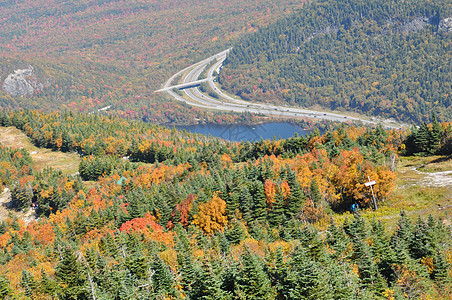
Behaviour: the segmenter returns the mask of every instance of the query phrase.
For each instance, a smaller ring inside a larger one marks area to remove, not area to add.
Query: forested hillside
[[[300,2],[291,0],[227,1],[206,0],[200,1],[86,1],[25,0],[19,2],[2,0],[0,7],[0,107],[38,109],[49,111],[63,109],[75,111],[92,112],[104,107],[109,107],[103,112],[125,117],[141,119],[156,123],[193,123],[197,119],[212,122],[249,122],[253,120],[250,116],[241,117],[201,112],[154,92],[172,74],[190,64],[228,47],[233,39],[243,33],[251,31],[274,20],[279,16],[289,13],[293,7],[300,6]],[[6,78],[16,70],[26,69],[31,65],[34,69],[34,75],[29,79],[43,86],[23,96],[12,96],[2,88]]]
[[[411,1],[385,0],[369,1],[341,0],[337,1],[315,0],[308,3],[300,10],[256,32],[247,35],[237,41],[226,61],[219,79],[225,89],[246,99],[257,101],[289,102],[307,107],[317,105],[333,109],[362,112],[373,116],[390,117],[398,120],[416,122],[428,120],[432,111],[436,111],[440,120],[452,119],[452,76],[452,6],[450,1],[433,1],[417,0]]]
[[[406,200],[400,195],[393,195],[398,153],[404,150],[407,132],[346,126],[328,129],[323,136],[315,132],[306,137],[297,136],[290,139],[239,143],[204,137],[140,122],[127,122],[118,118],[72,113],[44,113],[33,111],[0,111],[0,126],[14,126],[24,131],[35,145],[60,151],[78,151],[83,157],[77,174],[65,174],[51,169],[33,170],[33,160],[25,150],[0,147],[0,184],[10,188],[13,208],[20,209],[35,206],[38,219],[26,224],[12,214],[0,223],[0,294],[5,298],[40,299],[256,299],[448,299],[451,295],[452,240],[450,228],[433,216],[412,220],[403,212],[393,230],[387,230],[382,222],[373,218],[370,190],[363,184],[370,178],[378,181],[374,188],[382,212],[393,210]],[[441,130],[451,140],[451,124],[442,123]],[[348,213],[351,204],[359,204],[360,208],[354,215]],[[428,132],[437,132],[430,124]]]

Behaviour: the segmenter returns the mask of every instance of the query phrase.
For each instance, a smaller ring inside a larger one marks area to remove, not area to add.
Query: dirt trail
[[[422,172],[418,170],[417,171],[417,167],[412,169],[417,172],[419,174],[423,175],[424,177],[420,182],[421,185],[433,187],[452,187],[452,169],[451,171],[431,172],[433,173]]]
[[[9,203],[11,200],[11,193],[9,189],[7,188],[6,187],[0,195],[0,221],[2,221],[8,218],[10,214],[11,213],[12,213],[23,220],[24,221],[26,225],[35,219],[35,213],[36,212],[31,209],[29,209],[25,212],[18,212],[14,210],[9,209]]]
[[[0,195],[0,220],[4,220],[8,215],[8,211],[6,208],[11,198],[11,194],[9,190],[10,189],[5,188],[3,192]]]
[[[60,151],[52,151],[51,149],[39,148],[33,145],[28,137],[20,130],[14,127],[4,127],[0,126],[0,144],[14,149],[23,148],[29,152],[33,161],[33,169],[40,171],[47,167],[59,170],[66,174],[73,174],[77,172],[80,158],[76,153],[64,153]],[[6,189],[0,193],[0,221],[8,218],[9,214],[12,213],[23,220],[27,224],[35,218],[35,211],[30,208],[24,212],[19,212],[8,208],[8,204],[11,199],[11,192],[7,189]]]
[[[440,219],[445,225],[450,225],[452,220],[452,159],[442,156],[437,156],[433,157],[402,157],[398,165],[397,180],[392,202],[390,202],[389,207],[400,207],[400,210],[405,210],[406,214],[414,219],[418,217],[426,218],[428,215],[432,215]],[[397,208],[392,212],[381,217],[392,230],[396,228],[396,223],[400,216]]]

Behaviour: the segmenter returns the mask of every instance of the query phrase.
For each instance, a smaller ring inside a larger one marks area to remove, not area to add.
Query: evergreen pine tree
[[[392,240],[397,239],[403,241],[404,245],[408,245],[411,243],[412,235],[412,224],[411,222],[406,215],[406,214],[403,210],[400,215],[400,219],[398,221],[396,230],[392,238]]]
[[[24,293],[26,297],[33,298],[34,293],[37,289],[37,284],[33,276],[27,270],[23,269],[21,275],[20,284],[24,290]]]
[[[123,278],[122,277],[120,288],[117,293],[117,297],[116,298],[120,300],[135,300],[136,298],[136,288],[134,285],[134,278],[132,274],[127,270],[126,271]]]
[[[235,288],[235,293],[238,299],[266,300],[265,299],[271,300],[275,299],[275,290],[271,287],[271,283],[259,259],[247,249],[246,249],[241,257],[242,265],[237,277],[237,285]]]
[[[272,280],[275,284],[274,285],[278,296],[282,296],[284,292],[284,287],[287,283],[288,268],[287,263],[286,263],[284,258],[284,254],[281,247],[276,248],[275,257],[275,269],[271,274]]]
[[[431,138],[430,134],[429,129],[426,123],[422,123],[419,128],[415,131],[413,136],[413,140],[415,151],[413,151],[414,153],[425,154],[430,152],[430,146]]]
[[[11,294],[12,290],[10,286],[9,282],[6,278],[5,276],[0,276],[0,299],[5,299]]]
[[[0,235],[4,234],[6,232],[7,226],[6,222],[3,219],[0,223]]]
[[[334,258],[339,259],[341,260],[346,258],[348,251],[346,251],[349,243],[349,240],[344,231],[337,227],[334,221],[332,220],[327,232],[329,233],[327,236],[326,241],[333,251],[332,256]]]
[[[109,233],[107,233],[105,237],[102,237],[101,242],[101,249],[103,249],[106,253],[108,255],[115,257],[118,255],[119,246],[118,246],[115,238],[113,234]]]
[[[443,252],[439,251],[435,254],[434,259],[434,269],[432,275],[433,279],[437,282],[443,287],[447,287],[451,290],[452,277],[451,279],[450,273],[451,265],[447,261],[445,257]]]
[[[390,245],[390,239],[384,231],[384,227],[382,223],[378,221],[373,220],[371,224],[372,228],[371,235],[373,242],[371,246],[372,255],[380,273],[387,279],[385,280],[391,281],[394,279],[394,275],[393,270],[391,265],[394,259],[394,254],[393,250]]]
[[[440,148],[441,145],[442,131],[441,125],[438,121],[435,113],[433,113],[432,118],[432,127],[430,131],[429,132],[429,142],[428,153],[431,154],[436,154]]]
[[[432,257],[435,252],[436,244],[434,241],[433,232],[434,229],[430,230],[428,224],[426,223],[419,217],[414,227],[413,226],[413,231],[412,236],[409,242],[409,249],[411,256],[415,259],[420,259],[424,257],[428,256]]]
[[[328,278],[327,274],[322,268],[321,264],[311,259],[303,248],[298,247],[293,254],[290,262],[289,263],[291,267],[287,275],[287,278],[282,287],[282,298],[291,300],[300,299],[332,299],[331,288],[328,284]]]
[[[233,244],[239,244],[246,236],[246,230],[244,225],[239,221],[235,219],[229,224],[233,226],[229,226],[227,233],[226,231],[226,236],[229,242]]]
[[[240,210],[242,213],[242,217],[249,225],[253,220],[253,215],[252,217],[253,211],[253,199],[247,187],[242,187],[240,191],[239,198]]]
[[[86,281],[86,275],[73,252],[71,248],[67,247],[64,250],[62,260],[59,261],[55,269],[55,274],[58,279],[64,286],[60,291],[61,297],[67,299],[82,299],[88,297],[84,288]]]
[[[159,296],[163,297],[170,296],[176,296],[175,284],[174,280],[168,267],[157,255],[153,260],[152,269],[154,272],[152,276],[152,280],[155,296]]]
[[[54,298],[57,298],[57,292],[58,286],[56,282],[47,275],[43,269],[41,269],[41,280],[39,284],[39,289],[41,293],[46,294]]]
[[[359,283],[359,277],[355,273],[351,271],[350,266],[345,264],[338,264],[333,261],[328,261],[325,265],[327,266],[326,271],[328,274],[329,287],[331,287],[331,299],[337,300],[348,299],[370,299],[370,297],[358,297],[359,294],[364,295],[363,290]]]
[[[363,286],[369,289],[373,290],[379,294],[382,294],[387,287],[386,282],[379,272],[377,267],[375,263],[371,252],[366,242],[359,238],[354,239],[356,261],[358,265],[360,279]]]
[[[126,195],[125,200],[128,204],[127,209],[128,215],[129,213],[129,219],[140,218],[144,216],[145,212],[144,205],[143,207],[143,202],[144,194],[141,188],[137,187],[136,187],[130,191]]]
[[[148,268],[148,264],[145,256],[139,252],[137,251],[131,255],[127,256],[125,262],[125,266],[129,269],[130,273],[134,275],[136,278],[141,279],[147,278],[148,274],[147,273]]]
[[[293,170],[287,169],[287,174],[286,176],[287,182],[290,188],[290,194],[288,198],[286,210],[286,214],[290,217],[297,217],[305,200],[305,196]]]
[[[210,264],[208,262],[204,262],[202,266],[198,271],[198,275],[195,279],[193,285],[193,290],[189,298],[192,299],[209,300],[213,300],[230,299],[226,293],[221,289],[221,279]]]
[[[285,220],[284,209],[284,200],[283,195],[279,192],[278,192],[275,197],[275,201],[272,205],[269,211],[268,216],[269,223],[274,227],[277,227],[282,226]]]
[[[363,286],[379,294],[383,293],[387,286],[383,276],[379,273],[377,265],[375,263],[372,251],[366,241],[368,237],[368,231],[363,218],[359,215],[355,215],[352,223],[347,226],[347,231],[351,236],[354,247],[354,254],[355,260],[358,266],[360,280]]]
[[[182,285],[185,291],[189,294],[191,293],[192,285],[194,281],[198,274],[197,273],[195,267],[192,250],[188,237],[185,231],[179,223],[176,228],[177,236],[176,244],[177,258],[178,265],[180,266],[182,277]]]
[[[250,191],[252,195],[253,199],[253,205],[254,209],[252,214],[254,220],[262,224],[265,222],[267,215],[267,206],[265,193],[263,184],[260,181],[256,180],[251,184],[250,189]]]
[[[310,191],[310,195],[311,199],[316,206],[319,205],[322,199],[321,193],[320,193],[318,185],[315,179],[313,178],[311,182]]]

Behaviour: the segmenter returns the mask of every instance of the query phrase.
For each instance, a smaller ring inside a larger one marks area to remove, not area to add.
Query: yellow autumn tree
[[[291,194],[290,187],[287,181],[283,181],[280,186],[282,194],[285,200],[286,200],[288,196],[291,196],[289,195]]]
[[[211,234],[217,231],[222,231],[228,222],[226,214],[226,202],[220,198],[216,193],[213,197],[209,202],[199,204],[198,209],[198,213],[194,217],[193,224],[200,228],[207,234]]]

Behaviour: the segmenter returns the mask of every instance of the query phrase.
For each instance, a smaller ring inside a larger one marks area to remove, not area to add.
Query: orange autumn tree
[[[350,151],[342,150],[341,155],[336,158],[334,162],[338,166],[338,170],[332,179],[333,184],[342,195],[342,198],[346,198],[352,201],[358,201],[366,205],[370,205],[371,197],[369,192],[369,188],[364,185],[369,179],[377,181],[377,183],[373,188],[378,199],[383,199],[388,197],[391,193],[394,187],[394,182],[396,177],[394,172],[390,171],[386,166],[373,166],[369,161],[365,161],[363,156],[357,147]]]
[[[280,186],[282,194],[285,200],[286,200],[288,196],[291,196],[289,195],[291,194],[290,187],[287,181],[283,181]]]
[[[185,227],[189,225],[189,213],[192,206],[193,201],[197,198],[195,194],[189,194],[186,199],[179,204],[176,205],[176,209],[179,210],[180,214],[180,223]]]
[[[147,238],[154,241],[161,242],[167,245],[171,245],[173,242],[173,236],[171,232],[164,232],[162,226],[157,223],[154,216],[148,213],[147,213],[141,218],[135,218],[122,224],[118,231],[130,233],[135,232],[143,234]]]
[[[264,185],[264,189],[268,206],[270,206],[276,201],[274,200],[277,192],[277,186],[275,183],[268,179],[266,179]]]
[[[223,231],[228,222],[226,214],[226,202],[220,198],[216,193],[213,197],[209,202],[199,204],[198,209],[198,213],[194,217],[193,224],[202,229],[205,234],[211,234],[217,231]]]

